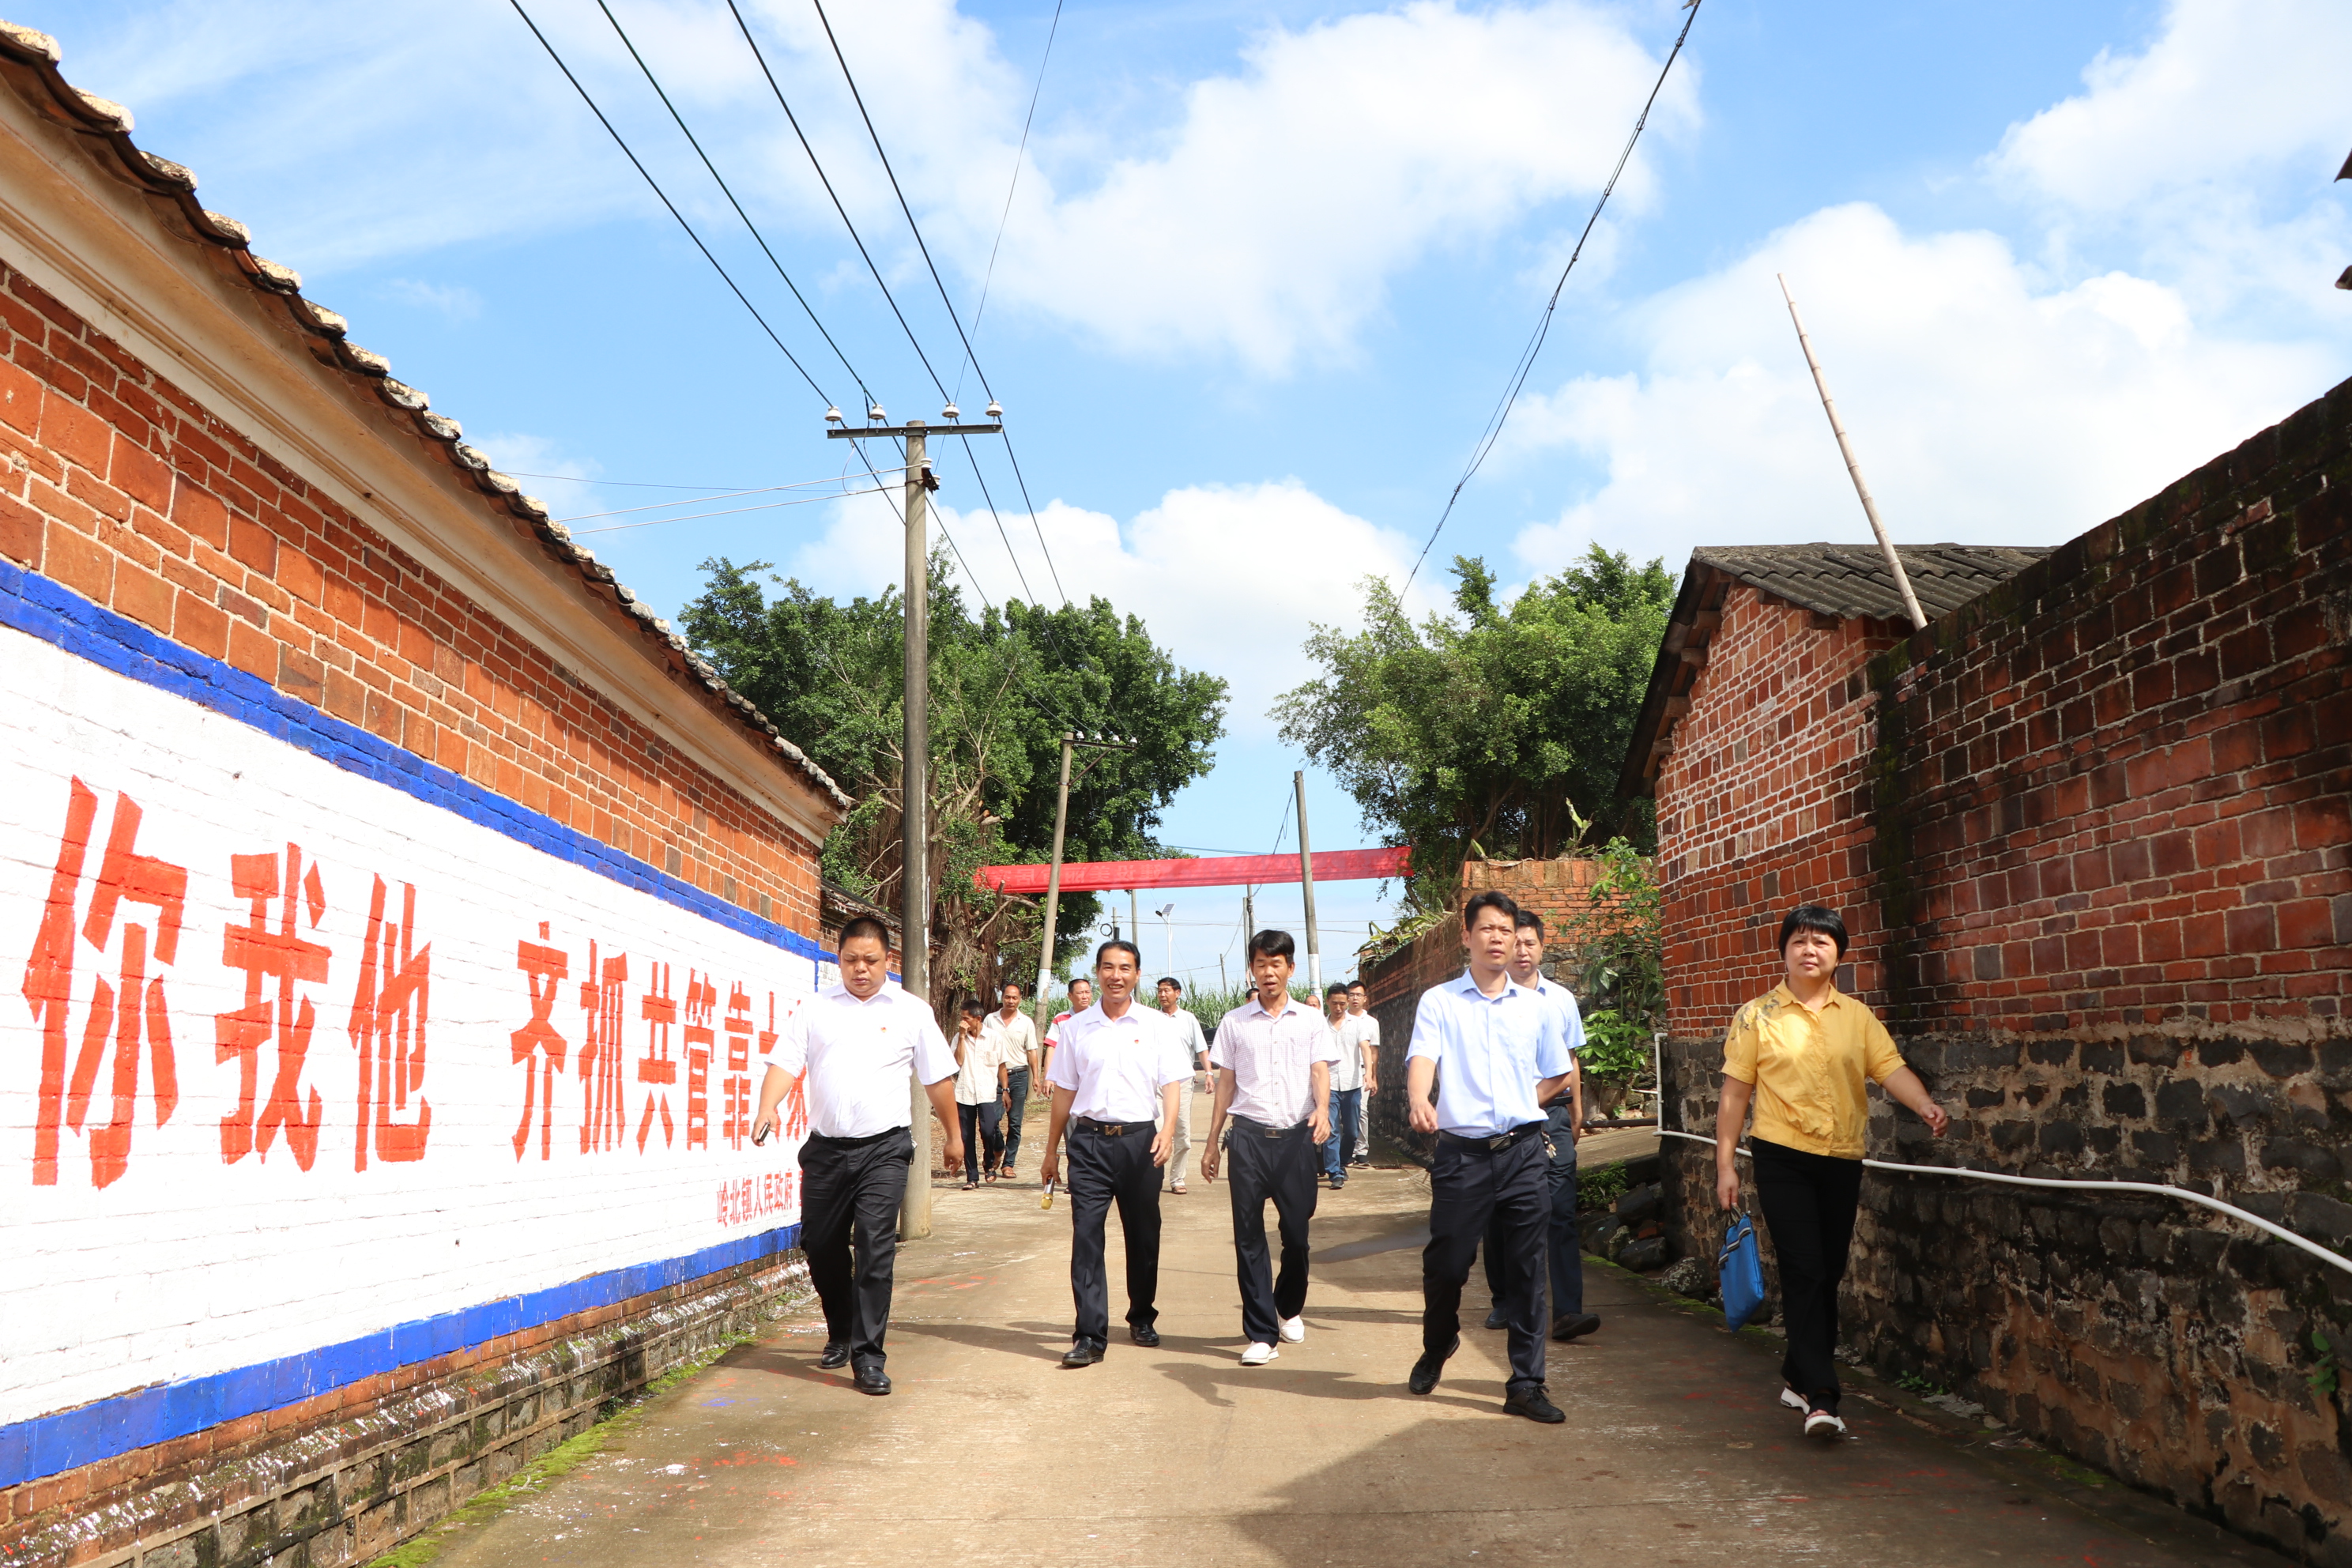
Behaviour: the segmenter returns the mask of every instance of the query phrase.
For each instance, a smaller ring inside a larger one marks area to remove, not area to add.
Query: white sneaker
[[[1259,1342],[1251,1342],[1241,1355],[1241,1363],[1246,1366],[1261,1366],[1277,1359],[1279,1352],[1273,1344]]]
[[[1286,1342],[1297,1343],[1303,1341],[1306,1330],[1303,1315],[1282,1320],[1278,1330],[1281,1340]]]
[[[1780,1393],[1779,1401],[1780,1405],[1802,1414],[1810,1412],[1811,1406],[1804,1397],[1792,1389],[1784,1385]]]
[[[1816,1409],[1808,1413],[1804,1425],[1805,1436],[1831,1439],[1845,1436],[1846,1426],[1840,1417],[1827,1411]]]

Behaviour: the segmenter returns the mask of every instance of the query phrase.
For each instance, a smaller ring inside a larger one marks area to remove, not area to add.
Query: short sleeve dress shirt
[[[1535,989],[1559,1012],[1566,1047],[1571,1054],[1580,1053],[1588,1041],[1580,1014],[1580,1008],[1572,991],[1566,986],[1538,975]]]
[[[992,1034],[984,1029],[975,1037],[959,1039],[964,1049],[964,1059],[956,1075],[955,1095],[958,1104],[984,1105],[996,1102],[999,1092],[997,1079],[999,1066],[1013,1066],[1013,1055],[1007,1047],[1003,1033]]]
[[[1208,1044],[1198,1018],[1190,1010],[1181,1006],[1173,1015],[1167,1015],[1181,1040],[1189,1064],[1197,1065],[1198,1058],[1208,1050]]]
[[[1832,988],[1819,1012],[1806,1008],[1784,984],[1739,1009],[1727,1036],[1724,1075],[1755,1086],[1753,1136],[1781,1146],[1836,1158],[1863,1159],[1867,1106],[1864,1078],[1880,1083],[1906,1065],[1885,1028],[1868,1006]]]
[[[1074,1091],[1071,1116],[1109,1124],[1156,1122],[1160,1110],[1160,1089],[1190,1079],[1193,1069],[1174,1021],[1154,1009],[1132,1005],[1118,1018],[1110,1018],[1098,1004],[1060,1023],[1059,1040],[1047,1077],[1052,1087]]]
[[[912,1124],[908,1083],[910,1072],[926,1083],[935,1083],[956,1075],[954,1056],[928,1004],[887,981],[873,997],[861,1001],[841,985],[833,986],[793,1012],[772,1061],[790,1077],[806,1076],[805,1097],[811,1131],[832,1139],[859,1139]]]
[[[996,1036],[1009,1046],[1010,1052],[1007,1066],[1013,1070],[1026,1070],[1028,1056],[1038,1048],[1036,1029],[1033,1019],[1024,1012],[1016,1012],[1010,1024],[1004,1020],[1001,1012],[991,1012],[982,1025],[982,1034]]]
[[[1335,1092],[1360,1089],[1365,1081],[1364,1049],[1377,1039],[1369,1016],[1351,1014],[1345,1016],[1334,1030],[1339,1048],[1339,1061],[1333,1069],[1331,1086]]]
[[[1255,996],[1223,1016],[1210,1049],[1211,1066],[1235,1072],[1235,1090],[1229,1113],[1270,1128],[1286,1129],[1310,1119],[1315,1110],[1310,1066],[1315,1062],[1337,1063],[1339,1045],[1323,1014],[1292,997],[1280,1013],[1269,1013]]]
[[[1506,978],[1503,991],[1492,998],[1483,994],[1467,969],[1459,978],[1425,990],[1419,1001],[1408,1056],[1436,1061],[1440,1070],[1435,1112],[1440,1129],[1467,1136],[1493,1136],[1543,1119],[1535,1093],[1538,1081],[1567,1073],[1572,1065],[1558,1008],[1534,990]]]

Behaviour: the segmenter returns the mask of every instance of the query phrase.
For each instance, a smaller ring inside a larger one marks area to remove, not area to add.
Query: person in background
[[[1002,1127],[1008,1064],[1000,1036],[990,1036],[983,1028],[987,1007],[976,997],[962,1004],[954,1047],[958,1064],[955,1090],[963,1146],[976,1155],[966,1167],[965,1191],[977,1190],[983,1175],[990,1184],[999,1180],[1003,1144]]]
[[[838,943],[839,983],[793,1011],[764,1077],[753,1138],[760,1144],[777,1126],[777,1107],[797,1082],[803,1087],[809,1131],[798,1154],[803,1174],[802,1247],[825,1317],[828,1339],[818,1363],[828,1370],[850,1364],[857,1390],[876,1396],[890,1394],[884,1346],[892,1295],[899,1209],[915,1152],[908,1085],[911,1073],[945,1127],[944,1162],[952,1177],[965,1156],[952,1098],[956,1060],[928,1004],[887,980],[890,933],[878,919],[860,915],[845,922]]]
[[[1048,1184],[1055,1181],[1066,1127],[1069,1135],[1069,1194],[1073,1229],[1071,1279],[1076,1311],[1072,1347],[1063,1359],[1064,1367],[1083,1368],[1102,1361],[1108,1345],[1107,1219],[1113,1202],[1118,1208],[1125,1250],[1129,1338],[1144,1349],[1158,1346],[1156,1299],[1160,1232],[1159,1169],[1168,1161],[1174,1133],[1177,1096],[1190,1085],[1192,1071],[1172,1023],[1156,1011],[1135,1005],[1140,952],[1131,942],[1115,938],[1097,950],[1097,974],[1102,980],[1103,1001],[1060,1024],[1061,1042],[1048,1069],[1054,1094],[1041,1174]]]
[[[1459,1343],[1459,1300],[1474,1258],[1498,1209],[1504,1215],[1509,1369],[1504,1411],[1549,1425],[1566,1421],[1545,1387],[1544,1262],[1549,1208],[1543,1107],[1567,1087],[1573,1067],[1556,1009],[1509,974],[1518,906],[1508,896],[1491,889],[1470,897],[1462,911],[1468,965],[1464,975],[1425,990],[1419,1000],[1408,1055],[1407,1100],[1412,1128],[1437,1138],[1431,1163],[1430,1240],[1423,1251],[1423,1352],[1407,1383],[1416,1395],[1432,1392]]]
[[[1196,1071],[1204,1070],[1207,1043],[1197,1017],[1181,1006],[1182,988],[1179,980],[1165,976],[1157,983],[1156,998],[1160,1011],[1171,1018],[1184,1039],[1186,1057]],[[1194,1084],[1189,1079],[1180,1092],[1176,1134],[1170,1162],[1166,1168],[1167,1190],[1175,1194],[1185,1194],[1189,1153],[1192,1142],[1192,1131]]]
[[[1094,1005],[1094,984],[1089,979],[1080,976],[1070,981],[1067,995],[1068,1008],[1055,1015],[1049,1022],[1044,1038],[1041,1079],[1049,1082],[1053,1052],[1059,1042],[1060,1032],[1065,1024],[1075,1016],[1085,1012]]]
[[[1215,1181],[1222,1155],[1231,1153],[1231,1204],[1244,1342],[1242,1365],[1263,1366],[1279,1356],[1276,1341],[1297,1343],[1306,1336],[1303,1311],[1308,1283],[1309,1225],[1317,1205],[1318,1147],[1330,1136],[1328,1086],[1337,1044],[1320,1014],[1288,994],[1295,965],[1295,941],[1286,931],[1266,930],[1251,936],[1248,963],[1255,994],[1222,1018],[1209,1054],[1217,1074],[1209,1139],[1201,1162],[1204,1180]],[[1264,1211],[1270,1199],[1276,1206],[1281,1247],[1279,1273],[1271,1270]],[[1230,1110],[1234,1129],[1229,1145],[1222,1140]]]
[[[1355,1167],[1370,1167],[1370,1107],[1379,1093],[1380,1025],[1368,1010],[1368,988],[1360,979],[1349,983],[1349,1016],[1361,1034],[1364,1055],[1364,1078],[1361,1100],[1364,1110],[1349,1163]]]
[[[1353,1148],[1360,1123],[1363,1074],[1361,1047],[1351,1043],[1347,986],[1335,983],[1326,990],[1326,1018],[1337,1048],[1337,1059],[1331,1067],[1329,1096],[1331,1135],[1322,1146],[1322,1171],[1332,1192],[1345,1188],[1349,1152]]]
[[[1844,1435],[1835,1363],[1838,1289],[1847,1262],[1858,1205],[1868,1108],[1864,1079],[1879,1082],[1888,1097],[1916,1113],[1937,1139],[1946,1133],[1949,1118],[1903,1058],[1872,1009],[1838,990],[1833,978],[1849,942],[1843,918],[1821,905],[1802,905],[1787,914],[1779,931],[1785,979],[1769,994],[1741,1006],[1727,1032],[1717,1131],[1717,1194],[1721,1209],[1735,1210],[1741,1201],[1736,1152],[1751,1104],[1756,1114],[1750,1142],[1758,1199],[1778,1262],[1787,1347],[1780,1403],[1802,1413],[1805,1435],[1830,1439]]]
[[[1000,989],[1001,1010],[989,1015],[982,1032],[998,1037],[999,1047],[1006,1053],[1006,1104],[1003,1152],[999,1172],[1001,1180],[1013,1180],[1027,1103],[1033,1081],[1040,1076],[1040,1047],[1034,1023],[1022,1008],[1023,990],[1017,983],[1007,982]]]

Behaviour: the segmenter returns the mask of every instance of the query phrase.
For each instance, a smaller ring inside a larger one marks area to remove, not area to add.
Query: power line
[[[889,487],[883,486],[867,489],[845,491],[835,494],[799,498],[790,500],[763,503],[752,506],[610,525],[595,529],[571,531],[576,534],[589,534],[630,530],[675,522],[698,520],[812,504],[859,496],[887,493]]]
[[[1498,405],[1486,423],[1464,473],[1454,487],[1438,521],[1404,584],[1407,591],[1469,481],[1478,471],[1495,446],[1546,339],[1557,305],[1567,280],[1627,163],[1664,82],[1695,23],[1701,0],[1685,0],[1686,18],[1594,207],[1539,317],[1536,331],[1519,357]]]
[[[744,496],[772,493],[843,483],[843,478],[835,478],[742,489],[731,492],[701,496],[672,502],[657,503],[552,520],[566,524],[640,511],[735,499]],[[903,472],[903,468],[876,471],[877,479],[881,472]]]
[[[617,481],[584,476],[527,472],[510,468],[502,470],[511,477],[547,479],[623,488],[652,488],[709,491],[735,491],[739,493],[750,493],[753,487],[667,484],[639,481]]]
[[[509,1],[553,61],[667,209],[793,368],[829,407],[833,402],[740,289],[647,170],[524,8],[520,0]]]
[[[1009,218],[1028,141],[1062,11],[1062,0],[1056,1],[1032,99],[1024,121],[1005,202],[975,309],[972,332],[977,333],[980,330],[994,268]],[[962,374],[960,371],[957,391],[960,395]],[[972,363],[967,355],[966,367],[971,368]]]
[[[994,403],[996,397],[967,335],[921,234],[919,227],[887,155],[844,54],[834,33],[821,0],[812,0],[861,117],[915,239],[974,374],[979,376],[985,392]],[[1034,502],[1028,493],[1008,429],[1003,433],[1008,461],[1013,471],[1025,505],[1029,510],[1043,551],[1057,588],[1066,605],[1068,599],[1039,524]],[[941,395],[948,395],[946,387],[940,385]],[[1041,67],[1040,91],[1042,88],[1042,70]]]

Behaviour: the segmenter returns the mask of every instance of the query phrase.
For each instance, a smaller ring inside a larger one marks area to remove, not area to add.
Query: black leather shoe
[[[1093,1365],[1102,1361],[1105,1353],[1103,1348],[1082,1342],[1075,1344],[1063,1357],[1061,1364],[1066,1368],[1080,1368]]]
[[[1542,1424],[1559,1424],[1566,1421],[1565,1414],[1549,1400],[1547,1385],[1536,1384],[1520,1386],[1508,1393],[1503,1405],[1505,1412],[1523,1416]]]
[[[1409,1388],[1414,1394],[1425,1394],[1433,1391],[1438,1382],[1444,1364],[1460,1347],[1459,1334],[1443,1355],[1426,1352],[1415,1362],[1409,1379]]]
[[[859,1392],[872,1395],[888,1395],[892,1390],[891,1381],[879,1363],[869,1363],[856,1367],[854,1377],[855,1386]]]
[[[1565,1342],[1595,1331],[1601,1326],[1601,1320],[1597,1316],[1586,1313],[1561,1315],[1554,1320],[1551,1327],[1550,1337],[1555,1342]]]
[[[847,1341],[831,1341],[826,1343],[818,1363],[824,1369],[837,1369],[848,1363],[850,1352]]]
[[[1485,1329],[1496,1331],[1507,1329],[1509,1325],[1507,1314],[1503,1309],[1496,1307],[1488,1314],[1484,1322]]]
[[[1161,1342],[1156,1328],[1147,1325],[1129,1325],[1129,1331],[1130,1339],[1136,1345],[1147,1348],[1158,1347]]]

